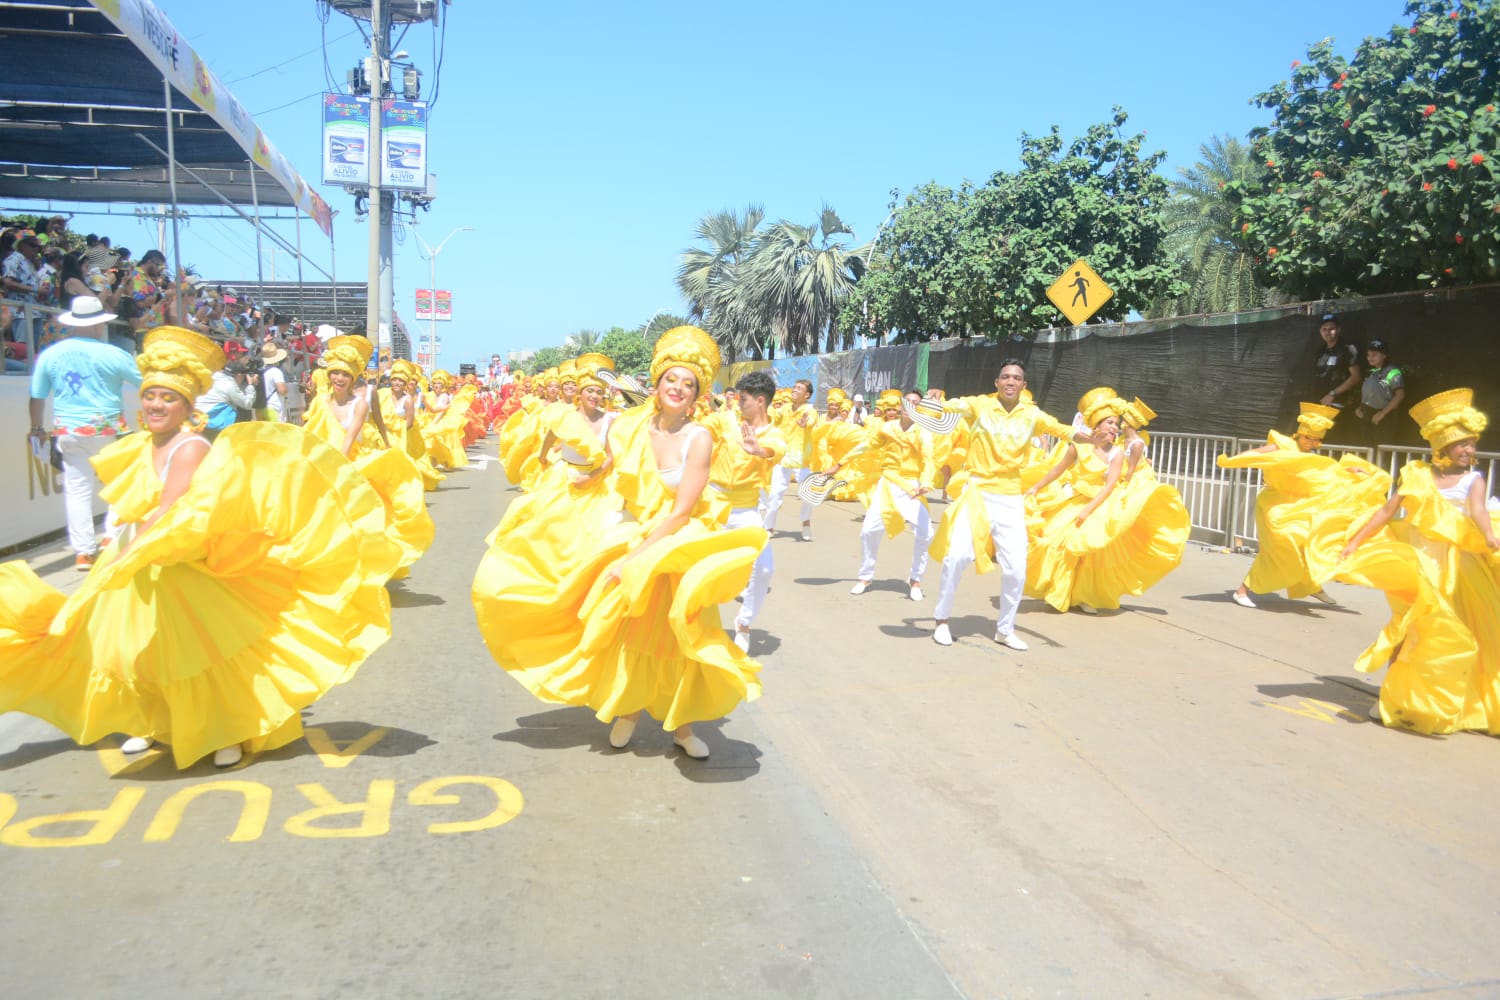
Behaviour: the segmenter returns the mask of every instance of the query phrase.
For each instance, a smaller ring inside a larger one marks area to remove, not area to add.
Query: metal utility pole
[[[374,346],[377,360],[387,337],[388,319],[382,317],[385,300],[383,291],[391,276],[390,237],[392,214],[381,183],[384,166],[382,148],[382,116],[385,91],[385,66],[388,53],[388,20],[383,0],[371,0],[371,55],[367,62],[367,77],[370,88],[370,131],[366,158],[369,166],[369,228],[366,333]]]

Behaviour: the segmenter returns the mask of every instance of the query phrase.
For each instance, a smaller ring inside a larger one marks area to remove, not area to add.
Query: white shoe
[[[1247,594],[1242,595],[1238,592],[1234,592],[1231,597],[1235,603],[1243,607],[1253,609],[1258,607]]]
[[[133,755],[144,752],[152,746],[154,741],[150,738],[137,736],[128,738],[122,742],[120,749],[122,753]]]
[[[743,652],[748,653],[750,642],[750,633],[748,629],[742,630],[737,629],[734,639],[734,644]]]
[[[616,749],[624,749],[630,742],[636,727],[637,720],[621,716],[615,719],[609,734],[609,744]]]
[[[801,530],[801,540],[808,542],[812,541],[811,525],[805,522]]]
[[[683,750],[686,755],[697,760],[707,759],[709,755],[709,749],[706,743],[694,734],[686,737],[679,736],[674,734],[674,744]]]
[[[1080,602],[1073,605],[1076,610],[1085,615],[1098,615],[1098,610],[1093,606],[1084,602]]]
[[[949,625],[946,623],[941,623],[936,626],[933,635],[933,640],[938,644],[944,646],[951,646],[954,642]]]
[[[1324,591],[1320,590],[1308,596],[1312,599],[1328,606],[1338,606],[1338,602]]]
[[[1380,703],[1377,697],[1376,702],[1370,708],[1368,714],[1370,719],[1383,724],[1383,717],[1381,711]]]
[[[1004,634],[997,632],[995,636],[995,641],[1000,644],[1015,651],[1025,651],[1029,649],[1028,644],[1013,632]]]
[[[236,744],[221,749],[215,752],[213,759],[214,766],[220,768],[227,768],[239,763],[244,755],[240,745]]]
[[[910,584],[910,600],[920,602],[923,598],[923,593],[919,584]]]
[[[869,589],[871,581],[859,580],[851,590],[850,593],[855,596],[863,595]]]

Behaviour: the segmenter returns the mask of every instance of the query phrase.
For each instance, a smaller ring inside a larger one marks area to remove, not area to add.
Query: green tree
[[[1500,8],[1491,0],[1430,0],[1406,4],[1407,25],[1395,25],[1386,36],[1365,38],[1349,63],[1334,53],[1329,39],[1310,47],[1305,62],[1293,62],[1291,76],[1254,99],[1274,114],[1271,125],[1251,132],[1252,147],[1267,170],[1261,181],[1230,184],[1244,238],[1260,257],[1260,281],[1296,298],[1318,298],[1350,293],[1367,294],[1500,280],[1500,177],[1496,167],[1500,130]]]
[[[750,250],[757,229],[765,215],[761,206],[750,205],[742,216],[731,210],[717,212],[700,219],[694,234],[701,244],[682,251],[676,281],[679,289],[688,303],[690,320],[700,323],[732,360],[739,351],[750,351],[755,359],[761,358],[761,345],[765,332],[746,308],[746,298],[740,294],[740,265]]]
[[[596,350],[602,334],[598,331],[584,329],[571,334],[564,339],[563,350],[567,357],[571,358]]]
[[[616,327],[603,335],[594,349],[608,356],[614,361],[616,371],[636,375],[648,373],[653,352],[654,339],[648,340],[633,332]]]
[[[689,325],[690,321],[685,317],[668,313],[661,313],[652,318],[644,329],[637,328],[637,335],[653,346],[662,333],[679,326]]]
[[[868,302],[874,332],[897,327],[908,338],[923,339],[935,335],[979,335],[994,339],[1030,333],[1062,320],[1044,293],[1069,264],[1082,256],[1115,291],[1098,318],[1117,321],[1163,297],[1178,295],[1184,289],[1162,247],[1165,233],[1160,214],[1167,195],[1167,183],[1155,173],[1165,153],[1142,154],[1144,135],[1123,132],[1129,116],[1117,106],[1111,118],[1066,145],[1055,125],[1046,136],[1021,136],[1021,169],[1013,173],[998,170],[982,187],[951,190],[932,183],[905,199],[875,249],[887,261],[872,270],[872,288],[861,288],[845,308],[846,322]]]
[[[836,236],[853,234],[833,209],[824,204],[817,222],[805,226],[781,219],[756,237],[742,266],[742,278],[737,287],[746,313],[759,317],[758,327],[766,328],[785,353],[796,355],[817,352],[825,335],[832,351],[839,338],[839,310],[855,286],[864,261]]]
[[[558,367],[567,357],[561,347],[545,347],[536,351],[530,360],[525,363],[524,369],[527,374],[535,375],[550,368]]]
[[[1261,307],[1268,302],[1268,291],[1255,281],[1255,252],[1246,246],[1235,220],[1235,204],[1226,192],[1230,183],[1255,184],[1264,170],[1246,145],[1228,136],[1216,137],[1200,147],[1201,162],[1179,170],[1179,178],[1169,185],[1171,194],[1162,214],[1166,228],[1165,251],[1178,267],[1178,277],[1187,287],[1179,297],[1160,299],[1145,314],[1155,316],[1238,311]]]

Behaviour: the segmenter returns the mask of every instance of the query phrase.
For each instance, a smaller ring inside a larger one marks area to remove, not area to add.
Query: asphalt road
[[[934,566],[922,604],[904,596],[910,536],[885,543],[876,587],[857,599],[847,593],[858,561],[858,511],[835,503],[817,509],[814,542],[777,535],[777,575],[751,650],[764,664],[765,697],[700,730],[713,751],[706,763],[686,759],[656,725],[643,723],[631,748],[614,752],[589,711],[539,704],[489,660],[474,624],[468,589],[488,531],[512,496],[495,462],[456,473],[430,499],[438,540],[405,582],[392,585],[395,636],[357,674],[310,710],[307,740],[219,773],[206,762],[182,773],[156,751],[127,762],[113,740],[84,749],[27,716],[0,716],[0,958],[7,996],[818,998],[1500,996],[1499,804],[1487,785],[1500,749],[1487,737],[1418,738],[1368,721],[1375,686],[1348,666],[1386,620],[1381,595],[1336,586],[1341,608],[1268,598],[1253,612],[1227,600],[1250,560],[1192,546],[1178,572],[1118,613],[1060,615],[1027,600],[1018,625],[1032,650],[1019,655],[991,643],[997,576],[966,579],[952,623],[958,643],[943,649],[930,640]],[[23,554],[49,581],[76,587],[70,554],[55,544]]]

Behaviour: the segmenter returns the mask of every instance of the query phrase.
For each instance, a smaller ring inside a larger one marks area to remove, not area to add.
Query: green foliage
[[[1492,0],[1429,0],[1406,5],[1410,25],[1395,25],[1387,36],[1366,38],[1350,63],[1334,54],[1330,40],[1312,46],[1304,62],[1293,62],[1291,77],[1254,98],[1275,114],[1271,126],[1252,131],[1252,147],[1267,169],[1262,181],[1230,184],[1244,240],[1259,256],[1260,281],[1301,299],[1500,280],[1500,174],[1496,174],[1500,140],[1500,10]]]
[[[689,320],[685,317],[669,313],[660,313],[651,319],[645,329],[637,328],[636,333],[648,343],[653,345],[662,333],[679,326],[689,325]]]
[[[525,363],[524,370],[527,374],[534,375],[544,370],[558,366],[567,357],[561,347],[546,347],[536,351],[532,358]]]
[[[1264,170],[1247,146],[1232,137],[1215,137],[1199,148],[1203,159],[1191,167],[1179,169],[1179,179],[1170,183],[1171,195],[1163,212],[1166,251],[1187,289],[1177,297],[1164,298],[1143,311],[1148,317],[1248,310],[1267,304],[1271,296],[1255,279],[1255,253],[1246,247],[1235,221],[1235,205],[1226,193],[1229,183],[1255,184]]]
[[[619,327],[615,327],[602,336],[594,349],[610,357],[615,363],[616,371],[638,375],[649,371],[655,338],[648,340],[632,331],[627,331]]]
[[[931,183],[908,196],[877,243],[876,254],[883,258],[844,309],[844,321],[868,335],[895,328],[915,340],[955,333],[996,339],[1028,333],[1063,321],[1044,293],[1072,261],[1084,257],[1116,293],[1097,318],[1116,321],[1160,298],[1178,294],[1184,289],[1162,249],[1164,229],[1159,215],[1167,194],[1166,182],[1155,173],[1165,153],[1142,154],[1144,135],[1125,135],[1126,112],[1116,107],[1112,117],[1066,145],[1055,127],[1041,137],[1021,136],[1021,170],[996,172],[983,187],[953,190]]]
[[[577,331],[564,339],[562,350],[567,358],[574,358],[582,354],[598,350],[597,346],[602,336],[600,332],[586,329]]]
[[[765,214],[760,206],[750,205],[742,216],[731,210],[716,212],[700,220],[694,233],[700,245],[683,250],[676,279],[679,289],[689,304],[689,318],[710,333],[731,358],[739,351],[750,351],[758,360],[765,331],[748,308],[748,298],[741,290],[740,264],[750,252],[755,233]]]

